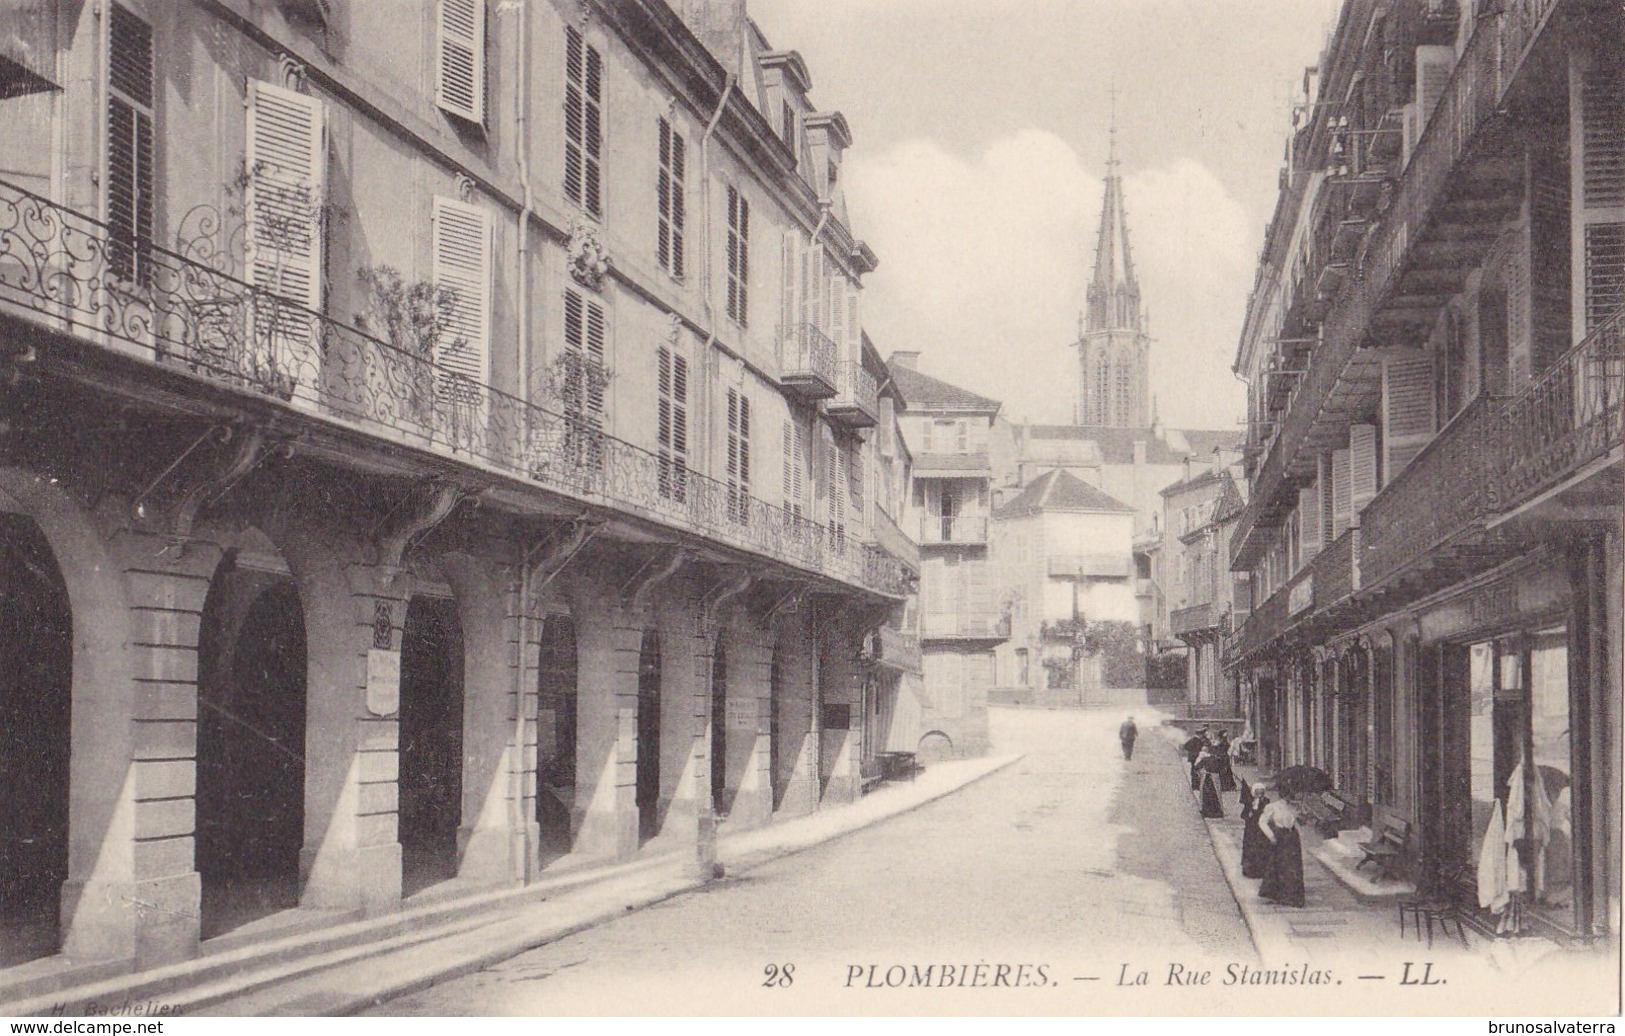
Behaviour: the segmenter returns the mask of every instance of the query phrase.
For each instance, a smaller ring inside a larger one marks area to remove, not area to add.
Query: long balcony
[[[935,478],[974,479],[992,477],[992,469],[988,452],[950,453],[924,451],[914,457],[913,474],[915,479]]]
[[[811,323],[802,323],[785,328],[781,335],[783,363],[781,381],[784,388],[804,401],[813,402],[828,399],[836,395],[838,390],[838,350],[836,344],[820,329]]]
[[[1361,519],[1362,545],[1359,562],[1362,589],[1383,586],[1397,592],[1402,581],[1407,597],[1423,593],[1455,580],[1504,556],[1505,546],[1486,531],[1485,522],[1492,512],[1492,487],[1504,402],[1501,397],[1483,396],[1473,401],[1365,506]]]
[[[879,414],[878,380],[858,362],[849,361],[838,365],[838,393],[825,404],[825,414],[832,421],[850,428],[867,428],[877,425]]]
[[[1010,623],[1008,618],[992,612],[925,612],[920,615],[920,635],[922,640],[982,640],[1001,641],[1007,639],[1010,633]]]
[[[898,671],[921,674],[922,668],[919,634],[910,630],[899,630],[887,625],[881,625],[876,645],[875,663]]]
[[[1498,438],[1500,465],[1496,502],[1502,510],[1515,511],[1559,497],[1565,510],[1618,507],[1618,481],[1595,477],[1619,460],[1622,435],[1622,396],[1625,392],[1625,312],[1624,308],[1606,320],[1572,350],[1541,374],[1529,388],[1508,402],[1504,426]]]
[[[1217,630],[1218,613],[1211,603],[1205,602],[1171,610],[1169,614],[1169,632],[1175,636],[1198,634]]]
[[[1253,495],[1235,530],[1236,565],[1249,567],[1264,549],[1264,531],[1280,524],[1295,502],[1294,481],[1312,477],[1318,452],[1335,447],[1352,419],[1369,409],[1380,394],[1381,364],[1364,348],[1421,333],[1493,244],[1521,200],[1521,168],[1507,156],[1509,98],[1522,89],[1531,50],[1559,34],[1543,32],[1562,0],[1518,0],[1479,22],[1394,191],[1392,201],[1365,242],[1357,275],[1340,279],[1306,374],[1296,381],[1254,480]]]
[[[926,515],[921,518],[920,544],[929,546],[959,544],[981,546],[987,544],[988,518],[981,516],[954,516]]]
[[[594,505],[893,597],[905,596],[913,582],[908,565],[880,549],[785,511],[698,472],[603,432],[592,419],[549,411],[174,253],[141,245],[137,279],[119,278],[116,258],[139,246],[116,242],[105,225],[0,180],[0,316],[72,339],[179,379],[161,387],[187,397],[225,398],[236,408],[281,411],[328,429],[339,442],[361,434],[387,443],[398,458],[403,448],[483,472],[518,489],[535,488]],[[100,378],[117,378],[116,367],[101,363]]]
[[[1051,555],[1048,559],[1048,575],[1053,578],[1078,579],[1127,579],[1131,573],[1133,562],[1129,554],[1092,553],[1088,554],[1069,554]]]

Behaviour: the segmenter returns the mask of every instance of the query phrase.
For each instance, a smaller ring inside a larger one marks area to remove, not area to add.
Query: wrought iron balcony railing
[[[1490,513],[1492,469],[1497,461],[1495,443],[1502,416],[1503,397],[1482,396],[1474,400],[1365,506],[1361,518],[1362,545],[1359,566],[1362,587],[1376,586],[1415,565],[1440,561],[1447,546],[1462,536],[1482,531],[1484,519]]]
[[[905,563],[855,536],[831,535],[827,528],[606,433],[586,414],[554,413],[210,268],[144,242],[117,242],[106,225],[0,180],[0,312],[205,381],[280,402],[318,421],[354,429],[702,535],[718,542],[895,596],[905,595],[912,581]],[[116,277],[114,258],[135,248],[144,258],[139,283]]]
[[[920,544],[927,545],[958,544],[978,545],[987,543],[988,521],[986,517],[923,515],[921,521]]]
[[[1497,506],[1508,511],[1556,486],[1622,444],[1622,396],[1625,392],[1625,308],[1615,313],[1537,378],[1533,385],[1507,403],[1505,423],[1498,440],[1501,461]]]
[[[1311,560],[1309,567],[1313,574],[1313,606],[1318,611],[1337,603],[1348,597],[1356,589],[1354,565],[1356,546],[1361,534],[1358,530],[1350,529],[1335,539]]]
[[[1518,0],[1494,19],[1482,20],[1456,64],[1448,84],[1410,158],[1389,205],[1366,243],[1358,274],[1343,283],[1321,329],[1320,341],[1307,373],[1296,382],[1275,434],[1258,467],[1252,497],[1235,533],[1238,561],[1252,558],[1259,546],[1253,531],[1268,522],[1264,515],[1285,516],[1281,504],[1290,476],[1303,473],[1298,456],[1320,417],[1322,407],[1370,330],[1373,319],[1393,293],[1417,243],[1425,239],[1430,220],[1448,194],[1462,160],[1482,137],[1481,131],[1499,115],[1501,99],[1557,0]]]
[[[836,394],[838,386],[838,350],[836,344],[818,327],[810,323],[801,323],[782,329],[782,381],[785,387],[809,401],[828,399]]]
[[[878,381],[857,360],[838,364],[837,372],[838,390],[836,396],[826,403],[826,414],[830,419],[852,427],[872,427],[878,422],[879,410]]]
[[[991,612],[924,612],[920,618],[920,634],[922,639],[1007,639],[1010,633],[1010,618]]]

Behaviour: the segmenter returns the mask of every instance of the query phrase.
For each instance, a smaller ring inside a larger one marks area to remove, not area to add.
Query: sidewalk
[[[346,1014],[496,962],[703,886],[707,881],[695,873],[693,848],[567,874],[527,886],[314,932],[0,1005],[0,1015],[83,1014],[90,1004],[154,1003],[177,1015],[293,1016]],[[755,830],[719,836],[717,858],[728,874],[740,873],[927,804],[1016,762],[1019,756],[934,763],[913,781],[885,784],[856,802]]]

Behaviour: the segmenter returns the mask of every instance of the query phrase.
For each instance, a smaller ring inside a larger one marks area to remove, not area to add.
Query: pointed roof
[[[1109,330],[1142,330],[1140,290],[1134,269],[1128,235],[1120,168],[1115,149],[1115,113],[1110,132],[1111,139],[1098,232],[1093,274],[1087,293],[1087,330],[1091,332]]]
[[[1134,514],[1134,509],[1079,479],[1065,470],[1056,469],[1039,476],[1014,498],[994,511],[994,519],[1025,517],[1045,511],[1077,511]]]
[[[959,387],[923,374],[909,367],[893,362],[888,367],[892,380],[901,392],[907,411],[965,411],[995,413],[1003,406],[999,401],[981,396]]]

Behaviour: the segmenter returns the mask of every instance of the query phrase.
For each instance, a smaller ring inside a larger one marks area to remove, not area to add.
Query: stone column
[[[788,817],[807,814],[816,809],[819,797],[817,702],[818,696],[818,654],[808,619],[809,604],[803,604],[797,611],[782,613],[778,619],[776,646],[780,675],[779,722],[780,762],[784,792],[776,813]]]
[[[370,917],[398,909],[401,896],[401,850],[398,837],[399,703],[400,630],[405,621],[409,578],[398,568],[367,563],[370,552],[361,543],[326,524],[309,520],[277,537],[298,583],[306,617],[307,674],[305,837],[301,854],[302,906],[311,909],[359,911]]]
[[[739,719],[728,718],[726,781],[732,795],[728,824],[734,829],[761,826],[772,819],[771,746],[771,671],[774,643],[771,633],[736,611],[726,626],[728,711]]]
[[[530,743],[534,745],[535,679],[523,688],[517,682],[517,627],[510,575],[500,563],[455,552],[441,558],[441,568],[452,585],[464,637],[462,813],[458,829],[459,877],[481,883],[503,883],[521,880],[529,850],[516,851],[516,837],[528,834],[535,824],[533,807],[528,815],[519,814],[526,801],[518,779],[522,774],[525,733],[517,726],[515,708],[524,710]],[[527,659],[529,671],[534,672],[534,660]]]
[[[644,625],[641,615],[624,613],[614,601],[615,587],[584,580],[581,592],[573,597],[579,603],[577,628],[578,690],[577,809],[581,812],[575,850],[583,855],[622,860],[637,852],[639,837],[635,799],[636,725],[639,656]]]
[[[854,802],[861,793],[861,749],[863,731],[862,672],[856,663],[857,643],[852,622],[826,605],[819,611],[815,640],[820,654],[819,685],[826,712],[846,714],[845,726],[823,728],[821,736],[821,756],[822,800],[831,803]]]

